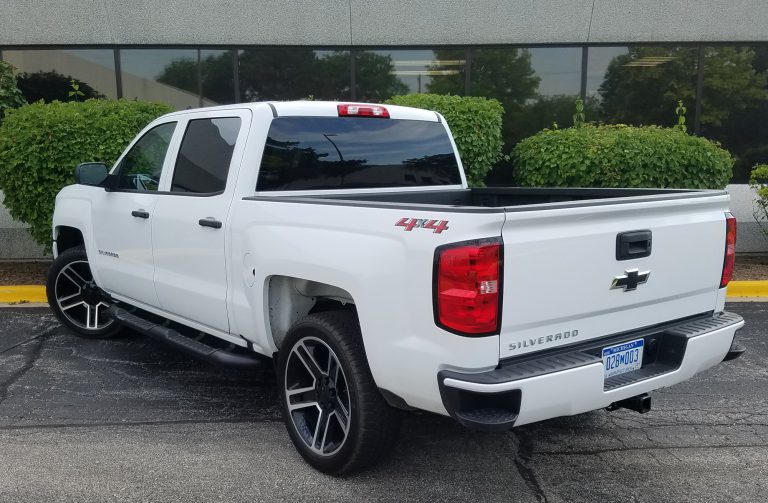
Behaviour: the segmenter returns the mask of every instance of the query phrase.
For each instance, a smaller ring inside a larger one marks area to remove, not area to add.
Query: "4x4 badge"
[[[638,285],[647,283],[650,275],[650,271],[640,272],[636,269],[625,270],[625,275],[614,277],[610,289],[623,289],[624,292],[636,290]]]
[[[414,218],[401,218],[394,226],[404,227],[404,231],[411,231],[415,228],[431,229],[435,233],[440,234],[445,230],[449,229],[447,220],[418,219]]]

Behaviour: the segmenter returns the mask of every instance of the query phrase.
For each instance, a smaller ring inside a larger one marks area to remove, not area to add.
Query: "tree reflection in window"
[[[73,101],[81,101],[92,98],[101,99],[106,97],[87,83],[68,75],[64,75],[55,71],[39,71],[31,73],[22,73],[17,76],[17,84],[28,103],[32,103],[41,100],[48,103],[56,100],[64,102]],[[78,87],[83,96],[69,96],[73,81]]]
[[[131,148],[121,160],[116,172],[118,179],[118,188],[127,190],[154,191],[158,190],[159,183],[165,158],[170,141],[176,126],[175,121],[156,126],[143,135]]]
[[[443,125],[437,122],[394,119],[307,117],[282,117],[274,120],[270,127],[258,177],[257,190],[295,190],[446,185],[460,184],[460,176],[452,145]]]

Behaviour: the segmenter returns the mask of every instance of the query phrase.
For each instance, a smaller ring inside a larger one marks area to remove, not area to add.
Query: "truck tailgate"
[[[531,211],[514,208],[508,210],[502,232],[504,247],[503,310],[500,340],[500,359],[602,337],[713,310],[716,304],[724,257],[728,195],[705,197],[667,201],[642,201],[620,204],[610,204]],[[643,258],[617,259],[617,235],[635,231],[651,231],[651,254]],[[635,273],[642,280],[647,271],[647,282],[635,285]]]

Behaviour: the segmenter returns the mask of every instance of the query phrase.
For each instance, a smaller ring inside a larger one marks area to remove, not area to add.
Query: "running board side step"
[[[158,341],[174,347],[191,356],[207,362],[227,367],[242,369],[266,369],[271,367],[267,364],[269,359],[255,353],[251,354],[234,353],[221,348],[213,347],[202,342],[183,335],[176,330],[141,317],[113,304],[107,309],[107,315],[120,324]]]

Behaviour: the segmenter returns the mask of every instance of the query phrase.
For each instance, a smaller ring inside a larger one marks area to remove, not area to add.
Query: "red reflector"
[[[340,104],[337,106],[338,110],[338,115],[341,117],[353,117],[351,116],[364,117],[389,118],[389,112],[385,107],[377,105]]]
[[[436,322],[442,327],[454,332],[471,335],[486,335],[498,332],[500,320],[501,276],[502,245],[499,240],[480,240],[439,248],[437,254],[435,291],[436,299]]]
[[[735,260],[735,250],[737,230],[737,225],[736,218],[730,213],[726,213],[726,240],[724,261],[720,284],[720,288],[726,287],[732,278],[733,269]]]

